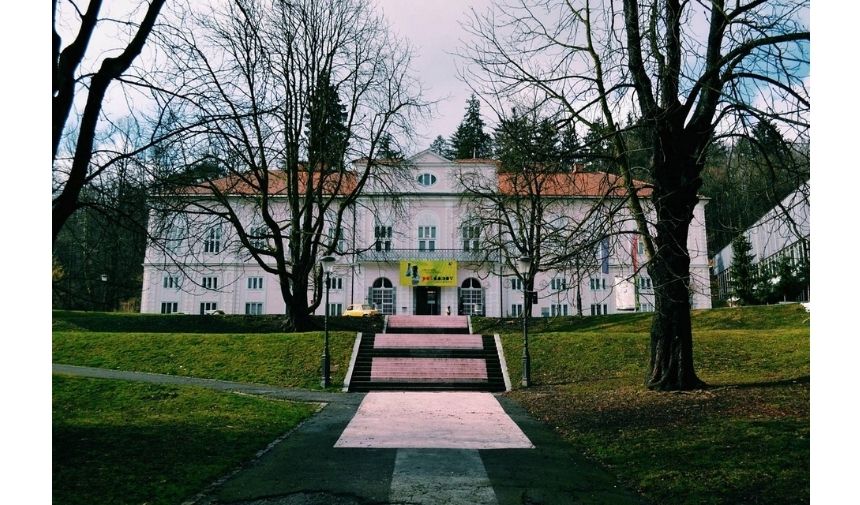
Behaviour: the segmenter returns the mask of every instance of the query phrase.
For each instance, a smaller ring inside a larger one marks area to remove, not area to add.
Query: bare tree
[[[59,0],[52,0],[52,169],[54,177],[52,205],[52,240],[56,241],[59,232],[68,219],[80,207],[79,198],[84,187],[121,157],[104,153],[93,160],[97,145],[96,138],[100,122],[103,121],[102,106],[111,84],[123,80],[124,76],[141,52],[166,0],[150,0],[139,24],[132,20],[101,19],[102,0],[91,0],[85,12],[80,11],[74,1],[63,6],[67,11],[72,9],[79,18],[77,31],[72,41],[64,47],[60,33],[69,21],[57,17]],[[124,26],[130,37],[126,46],[117,55],[102,58],[94,72],[81,68],[98,25],[107,24]],[[76,98],[82,92],[86,97],[82,112],[69,124]],[[65,137],[71,145],[68,150],[60,148]]]
[[[215,170],[205,170],[162,190],[154,205],[164,205],[165,216],[176,220],[176,211],[192,217],[187,225],[202,233],[201,221],[212,223],[213,218],[226,226],[239,251],[250,256],[263,270],[278,277],[290,326],[304,328],[321,300],[321,272],[318,261],[322,255],[344,253],[345,238],[358,195],[366,188],[382,189],[401,173],[400,160],[378,160],[380,147],[393,139],[410,138],[412,121],[425,110],[418,85],[409,72],[411,53],[404,42],[393,37],[382,20],[364,0],[289,1],[233,0],[202,14],[183,11],[158,35],[171,56],[167,76],[182,86],[163,99],[172,114],[188,124],[204,125],[171,145],[184,166],[211,165]]]
[[[741,120],[766,118],[801,137],[807,134],[808,91],[804,79],[808,74],[808,3],[802,1],[752,0],[727,3],[722,0],[683,2],[676,0],[615,0],[574,2],[565,0],[521,0],[502,4],[493,13],[473,15],[466,28],[475,36],[475,45],[463,51],[469,65],[464,74],[482,93],[512,98],[528,92],[573,119],[591,126],[602,120],[618,168],[632,194],[632,159],[618,120],[631,111],[640,118],[652,153],[647,170],[654,188],[648,204],[654,206],[654,225],[647,223],[647,211],[637,197],[628,200],[649,257],[647,269],[655,284],[656,311],[651,330],[650,363],[646,383],[649,388],[661,390],[693,389],[705,385],[695,374],[689,295],[690,279],[688,237],[708,147],[715,136],[732,130]]]

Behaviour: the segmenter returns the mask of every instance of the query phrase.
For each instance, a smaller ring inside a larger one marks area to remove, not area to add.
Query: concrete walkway
[[[323,403],[327,406],[261,457],[190,503],[197,505],[297,505],[414,504],[483,505],[550,504],[639,504],[641,499],[616,485],[614,478],[580,456],[547,427],[530,417],[523,409],[505,397],[486,393],[331,393],[156,374],[54,365],[53,373],[169,384],[192,385],[300,401]],[[460,446],[456,448],[445,442],[444,432],[458,438]]]

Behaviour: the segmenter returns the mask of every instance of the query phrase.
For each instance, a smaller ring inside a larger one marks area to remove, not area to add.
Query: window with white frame
[[[435,175],[427,173],[419,175],[417,179],[419,184],[422,186],[428,187],[433,185],[436,183],[437,179]]]
[[[374,238],[375,242],[374,246],[376,251],[391,251],[393,230],[392,226],[376,224],[374,228]]]
[[[342,290],[343,288],[343,278],[341,277],[332,277],[331,276],[330,281],[329,289],[334,290]]]
[[[522,279],[518,277],[510,278],[511,282],[511,289],[513,290],[522,291],[523,289],[523,284]]]
[[[247,302],[245,305],[245,315],[263,315],[263,303],[259,302]]]
[[[472,225],[467,226],[463,226],[461,230],[462,234],[463,250],[466,251],[478,251],[480,248],[480,226]]]
[[[201,302],[200,305],[200,312],[198,312],[202,315],[208,313],[206,312],[217,310],[217,302]]]
[[[341,316],[343,312],[343,303],[329,303],[328,308],[328,316]]]
[[[218,276],[207,276],[202,278],[202,285],[204,289],[214,290],[218,290]]]
[[[651,279],[646,277],[639,277],[639,282],[638,282],[640,290],[641,289],[650,289],[652,288]]]
[[[221,250],[222,231],[220,225],[214,225],[206,230],[204,238],[204,253],[218,254]]]
[[[523,304],[512,304],[511,307],[511,311],[510,315],[513,317],[518,317],[522,316],[523,312]]]
[[[179,281],[179,277],[171,274],[166,274],[163,279],[163,287],[167,289],[179,289],[180,286]]]
[[[555,317],[556,316],[568,316],[568,304],[554,304],[550,306],[551,316]]]
[[[172,253],[178,252],[184,238],[185,232],[185,228],[179,223],[174,222],[169,225],[166,234],[166,241],[165,245],[167,250]]]
[[[268,227],[264,225],[258,225],[251,228],[248,238],[252,247],[265,250],[269,249],[268,240],[268,236],[270,235]]]
[[[248,277],[247,282],[247,288],[250,290],[259,290],[263,289],[263,277],[258,277]]]
[[[419,251],[435,251],[436,233],[436,226],[418,226],[418,247]]]
[[[161,302],[161,314],[170,314],[178,312],[178,302]]]
[[[564,278],[558,277],[551,279],[550,286],[552,290],[559,291],[566,289],[566,279]]]

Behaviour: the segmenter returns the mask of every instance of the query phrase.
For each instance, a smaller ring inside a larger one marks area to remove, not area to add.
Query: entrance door
[[[416,315],[441,315],[441,287],[430,287],[420,286],[414,288],[415,312]]]

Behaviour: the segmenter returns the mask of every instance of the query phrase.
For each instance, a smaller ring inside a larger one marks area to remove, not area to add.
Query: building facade
[[[778,265],[783,258],[789,258],[794,265],[809,261],[810,243],[810,228],[809,183],[807,182],[787,196],[783,200],[743,232],[752,247],[751,252],[754,256],[753,263],[763,275],[774,276]],[[711,260],[713,274],[716,279],[716,296],[721,300],[728,300],[732,295],[732,275],[733,249],[731,243],[718,252]]]
[[[475,221],[471,201],[463,196],[464,172],[490,184],[505,185],[494,160],[449,160],[427,150],[408,159],[408,174],[399,188],[368,186],[343,219],[340,250],[332,267],[329,301],[329,314],[338,315],[351,303],[371,303],[385,314],[474,314],[498,317],[519,316],[523,309],[523,284],[516,271],[518,253],[511,248],[488,246],[503,243],[504,230]],[[594,241],[594,255],[582,257],[575,264],[546,265],[535,275],[533,288],[537,295],[533,316],[596,315],[653,310],[653,287],[645,267],[647,258],[633,231],[635,227],[616,188],[607,190],[605,184],[612,176],[590,172],[563,176],[549,195],[556,212],[573,220],[583,218],[594,205],[614,205],[612,234]],[[141,311],[148,313],[205,313],[216,309],[231,314],[277,314],[286,311],[277,277],[267,273],[232,240],[229,226],[208,222],[195,233],[174,234],[173,254],[169,260],[163,248],[150,243],[145,259]],[[711,308],[703,201],[695,209],[687,246],[691,255],[691,300],[693,308]],[[323,314],[326,309],[322,303],[316,313]]]

